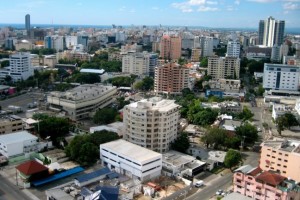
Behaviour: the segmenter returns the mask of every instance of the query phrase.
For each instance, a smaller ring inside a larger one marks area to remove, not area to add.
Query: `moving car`
[[[195,183],[195,187],[200,187],[204,185],[204,181],[202,180],[200,180]]]

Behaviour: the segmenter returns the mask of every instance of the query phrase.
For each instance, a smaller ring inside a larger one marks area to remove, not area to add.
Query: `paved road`
[[[210,182],[200,191],[186,198],[188,200],[205,200],[209,199],[215,195],[216,191],[220,190],[218,189],[227,190],[228,187],[232,185],[232,181],[233,173],[230,172],[226,174],[215,179]],[[258,166],[258,163],[260,154],[255,152],[244,152],[242,153],[246,156],[242,156],[247,160],[244,161],[244,165],[249,164],[253,166],[253,167]]]
[[[4,110],[10,105],[19,106],[25,111],[27,108],[28,110],[27,106],[29,103],[38,102],[40,98],[44,97],[43,96],[43,93],[39,92],[29,92],[31,93],[26,93],[15,97],[3,100],[0,101],[0,105],[1,105],[3,110]]]
[[[214,180],[209,184],[211,184],[210,186],[206,186],[199,192],[191,196],[186,198],[188,200],[205,200],[209,199],[213,196],[214,196],[217,190],[220,189],[227,189],[232,183],[232,173],[227,173],[227,174],[217,179],[218,180]]]
[[[19,188],[11,183],[7,180],[1,176],[0,177],[0,200],[31,200],[31,198],[27,197]]]

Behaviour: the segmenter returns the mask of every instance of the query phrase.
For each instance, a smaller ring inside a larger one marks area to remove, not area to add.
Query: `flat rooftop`
[[[121,139],[103,144],[100,145],[100,149],[103,148],[104,148],[115,153],[119,155],[124,155],[124,156],[140,162],[141,163],[148,161],[151,159],[155,159],[156,158],[161,157],[161,154],[148,149],[144,148],[132,143],[126,141]]]
[[[0,142],[3,144],[11,144],[13,143],[22,142],[26,140],[36,140],[39,138],[35,136],[26,131],[19,131],[21,132],[17,132],[8,134],[0,135]]]
[[[140,101],[129,104],[128,106],[132,108],[137,108],[151,110],[156,110],[160,112],[166,112],[172,109],[181,107],[179,105],[175,103],[175,100],[169,100],[163,99],[159,97],[152,97],[154,98],[140,100]]]
[[[266,141],[261,144],[261,146],[265,146],[270,147],[274,149],[277,149],[282,151],[291,152],[300,153],[300,141],[298,140],[281,140],[281,141],[276,140],[272,140],[270,141]]]
[[[196,158],[192,156],[175,151],[171,150],[166,153],[163,154],[163,162],[169,163],[175,166],[181,166],[191,162],[194,160],[196,160]]]
[[[92,99],[103,96],[106,93],[111,91],[112,90],[116,89],[116,87],[114,86],[107,86],[100,84],[85,84],[74,88],[65,92],[52,92],[51,91],[50,96],[55,97],[57,97],[61,99],[73,100],[79,100]]]

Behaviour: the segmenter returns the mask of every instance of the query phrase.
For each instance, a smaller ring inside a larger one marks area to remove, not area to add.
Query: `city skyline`
[[[291,28],[296,28],[300,27],[300,21],[299,17],[300,11],[300,0],[245,0],[247,1],[233,0],[228,1],[220,0],[190,0],[140,1],[132,0],[124,1],[120,0],[106,1],[99,1],[91,0],[87,2],[81,1],[71,1],[69,0],[61,2],[57,0],[50,1],[40,0],[30,0],[25,2],[20,0],[13,0],[14,4],[6,1],[2,2],[0,10],[1,18],[0,23],[11,24],[17,24],[24,23],[24,16],[29,13],[31,17],[31,24],[61,24],[78,25],[82,24],[95,25],[109,25],[113,24],[120,25],[154,25],[197,26],[223,28],[227,27],[232,28],[257,28],[259,20],[264,19],[270,16],[282,20],[286,20],[286,27]]]

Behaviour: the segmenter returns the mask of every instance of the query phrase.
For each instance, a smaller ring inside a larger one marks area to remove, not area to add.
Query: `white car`
[[[204,185],[204,181],[202,180],[200,180],[195,183],[195,187],[200,187]]]
[[[220,189],[216,192],[216,196],[217,195],[225,196],[226,193],[222,190]]]

